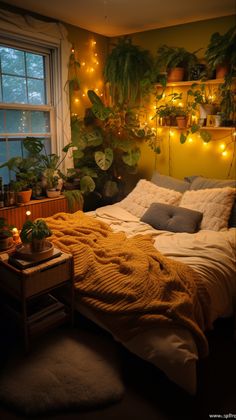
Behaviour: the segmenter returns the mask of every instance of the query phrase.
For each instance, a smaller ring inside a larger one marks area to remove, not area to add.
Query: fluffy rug
[[[88,407],[92,408],[117,401],[123,396],[124,389],[121,377],[119,359],[116,344],[106,337],[82,331],[76,331],[70,334],[60,331],[51,333],[50,338],[41,338],[37,347],[33,344],[31,352],[27,355],[15,358],[4,370],[0,377],[0,400],[21,413],[29,415],[36,415],[47,411]]]

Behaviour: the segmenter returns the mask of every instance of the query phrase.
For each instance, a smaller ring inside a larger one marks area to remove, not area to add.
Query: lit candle
[[[17,228],[13,228],[12,230],[13,236],[13,240],[15,243],[19,242],[20,238],[18,229]]]
[[[26,211],[26,220],[29,220],[31,215],[31,211],[27,210],[29,211]]]

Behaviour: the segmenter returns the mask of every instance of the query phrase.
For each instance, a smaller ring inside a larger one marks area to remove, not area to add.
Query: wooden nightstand
[[[46,262],[43,262],[33,267],[21,270],[9,264],[7,260],[0,260],[0,293],[5,296],[4,304],[9,311],[15,315],[23,329],[25,348],[27,351],[29,347],[29,338],[34,335],[41,333],[68,320],[73,324],[74,304],[74,280],[73,259],[71,255],[62,252],[61,255]],[[65,287],[70,290],[69,297],[69,302],[63,303],[52,294]],[[45,307],[45,300],[47,305]]]

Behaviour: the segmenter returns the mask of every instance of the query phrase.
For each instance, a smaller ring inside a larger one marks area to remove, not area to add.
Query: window
[[[50,154],[51,146],[55,133],[51,130],[55,125],[54,120],[54,110],[52,103],[50,80],[52,80],[51,51],[44,48],[38,48],[26,45],[22,47],[18,46],[16,42],[12,45],[12,43],[0,43],[0,165],[15,156],[20,156],[24,157],[26,152],[23,148],[22,143],[22,139],[26,137],[35,137],[45,139],[46,148]],[[3,183],[6,184],[13,178],[13,174],[9,173],[7,167],[0,169],[0,175],[3,179]]]

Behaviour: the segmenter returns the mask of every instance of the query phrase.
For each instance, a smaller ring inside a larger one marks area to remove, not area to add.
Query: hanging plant
[[[125,103],[130,105],[138,103],[141,97],[142,91],[142,86],[145,85],[144,80],[149,77],[152,69],[152,60],[149,51],[141,49],[139,46],[133,45],[130,38],[125,37],[120,39],[108,56],[105,65],[104,72],[105,82],[108,82],[110,86],[110,92],[113,103],[121,105]]]

